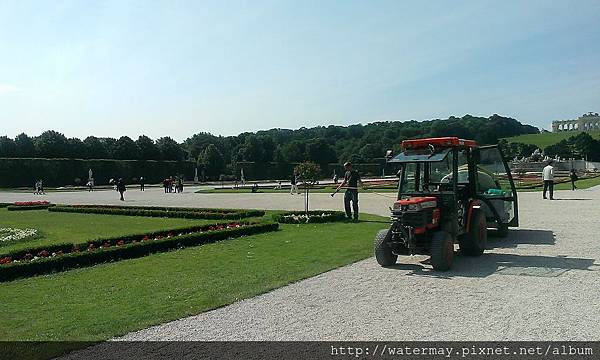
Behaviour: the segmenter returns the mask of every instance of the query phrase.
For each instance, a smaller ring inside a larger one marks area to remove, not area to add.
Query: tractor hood
[[[418,211],[424,209],[433,208],[437,207],[437,197],[411,197],[406,199],[402,199],[395,202],[393,208],[394,210],[409,211]]]

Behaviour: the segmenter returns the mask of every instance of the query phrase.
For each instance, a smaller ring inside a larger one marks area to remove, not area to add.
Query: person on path
[[[183,179],[184,178],[180,177],[179,176],[177,186],[177,190],[179,193],[183,193],[183,189],[184,185],[183,183]]]
[[[294,191],[298,194],[300,194],[297,183],[298,181],[298,176],[295,170],[292,175],[290,180],[291,184],[291,188],[290,193],[291,194],[293,195]]]
[[[357,170],[354,170],[352,165],[349,161],[344,164],[345,173],[344,178],[341,184],[337,187],[336,192],[337,192],[343,187],[347,185],[346,190],[344,196],[344,206],[347,218],[358,222],[359,215],[358,196],[358,185],[364,188],[364,186]],[[351,208],[351,202],[352,204],[352,210]],[[352,217],[352,215],[352,211],[354,213]]]
[[[572,169],[569,176],[571,181],[572,188],[572,192],[573,191],[577,189],[576,184],[577,179],[578,181],[578,177],[575,171],[575,169]]]
[[[143,176],[141,176],[139,180],[140,186],[140,191],[145,191],[145,180]]]
[[[94,180],[90,178],[87,183],[88,191],[89,192],[93,191],[94,184]]]
[[[117,183],[116,187],[118,192],[120,193],[120,200],[123,201],[124,201],[124,199],[123,195],[126,190],[126,188],[122,178],[120,178]]]
[[[547,165],[547,166],[543,168],[542,174],[543,182],[543,199],[547,199],[547,191],[549,191],[550,199],[550,200],[554,200],[553,196],[554,176],[554,169],[552,165],[554,161],[550,160]]]

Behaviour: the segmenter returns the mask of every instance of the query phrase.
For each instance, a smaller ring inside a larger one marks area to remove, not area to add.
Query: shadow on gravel
[[[487,233],[489,234],[488,239],[487,249],[506,248],[512,248],[516,247],[520,244],[535,245],[554,245],[556,241],[554,233],[549,230],[521,229],[511,229],[506,237],[502,238],[495,236],[495,230],[491,230]]]
[[[456,252],[452,270],[444,272],[434,271],[429,264],[429,259],[416,263],[402,264],[402,255],[398,259],[398,263],[387,268],[408,271],[408,276],[424,276],[450,279],[455,276],[464,277],[486,277],[493,274],[541,277],[557,277],[570,270],[596,271],[589,268],[594,265],[594,259],[578,258],[570,258],[566,256],[545,256],[491,253],[487,252],[478,257],[470,257],[462,256],[460,252]],[[520,230],[511,230],[506,238],[489,238],[488,243],[488,249],[499,248],[513,248],[520,244],[537,245],[554,245],[555,237],[552,231],[542,230],[518,229]]]

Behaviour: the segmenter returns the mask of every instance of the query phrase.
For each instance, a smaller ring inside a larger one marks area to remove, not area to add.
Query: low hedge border
[[[243,211],[245,209],[234,209],[212,208],[202,208],[180,207],[154,206],[138,206],[116,205],[104,205],[88,204],[66,205],[60,205],[65,206],[81,208],[97,208],[120,209],[133,209],[150,210],[173,211],[182,211],[205,212],[228,213]]]
[[[47,209],[50,211],[60,212],[83,213],[135,216],[159,217],[197,219],[226,220],[240,219],[252,217],[260,217],[264,216],[265,212],[261,210],[241,210],[233,212],[229,212],[225,213],[212,211],[198,211],[180,210],[186,208],[163,208],[168,210],[147,209],[142,207],[130,208],[80,206],[72,206],[58,205]]]
[[[55,206],[55,204],[46,204],[26,205],[17,205],[11,204],[7,206],[7,210],[10,211],[34,210],[41,210],[48,209]]]
[[[308,211],[308,218],[306,217],[307,213],[300,211],[293,211],[281,213],[275,216],[275,221],[280,223],[291,224],[319,223],[334,222],[342,221],[346,219],[345,213],[340,211],[320,210]],[[296,217],[292,216],[296,215]]]
[[[11,203],[0,203],[0,208],[5,208],[13,204]]]
[[[162,252],[189,246],[196,246],[238,237],[273,231],[277,230],[279,225],[275,223],[249,223],[239,227],[227,228],[205,232],[197,232],[149,240],[142,242],[132,242],[136,239],[142,239],[146,236],[157,236],[171,232],[206,230],[217,225],[176,229],[144,234],[140,234],[106,239],[100,239],[80,244],[60,244],[44,247],[32,248],[1,255],[0,257],[12,256],[17,257],[27,254],[34,254],[40,251],[52,252],[67,251],[70,252],[60,256],[46,257],[39,258],[33,261],[15,262],[0,265],[0,283],[21,278],[68,270],[70,269],[91,266],[102,263],[142,257],[153,253]],[[105,248],[99,247],[92,250],[85,250],[91,243],[98,247],[106,243],[112,246]],[[116,244],[121,241],[130,241],[121,245]],[[218,224],[222,226],[228,224]]]

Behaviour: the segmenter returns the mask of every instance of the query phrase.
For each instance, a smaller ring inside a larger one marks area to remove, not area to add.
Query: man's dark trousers
[[[344,195],[344,201],[345,211],[348,218],[352,218],[352,215],[350,203],[352,200],[352,209],[354,212],[354,219],[358,221],[358,210],[359,212],[358,205],[358,190],[352,189],[347,189]]]
[[[553,180],[544,180],[543,193],[543,198],[545,199],[547,198],[546,195],[547,192],[549,189],[550,199],[553,199]]]

